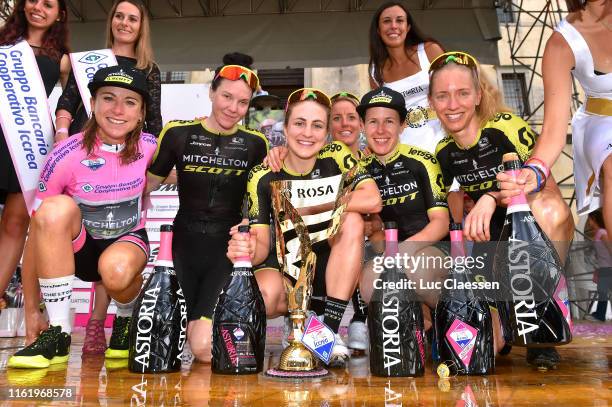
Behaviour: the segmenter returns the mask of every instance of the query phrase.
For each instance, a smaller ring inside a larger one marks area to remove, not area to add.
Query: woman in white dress
[[[503,174],[497,176],[505,198],[516,195],[521,187],[527,192],[541,189],[546,178],[566,143],[567,123],[569,118],[571,97],[571,74],[580,83],[585,93],[585,102],[575,114],[572,120],[572,131],[575,183],[578,215],[584,215],[602,206],[608,234],[612,234],[612,0],[566,0],[570,13],[558,26],[547,42],[542,65],[544,82],[544,121],[543,128],[529,163],[537,167],[540,171],[522,170],[516,184]]]
[[[409,12],[403,2],[388,2],[379,7],[372,19],[369,35],[370,59],[369,65],[370,73],[370,85],[372,89],[385,86],[401,93],[405,100],[408,113],[405,122],[406,127],[400,136],[400,143],[414,145],[433,153],[437,144],[445,135],[428,102],[429,76],[428,72],[430,61],[444,52],[437,41],[425,37],[415,25]]]

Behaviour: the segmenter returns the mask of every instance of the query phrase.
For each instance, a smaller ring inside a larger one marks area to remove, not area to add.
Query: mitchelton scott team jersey
[[[503,170],[502,156],[507,153],[515,152],[523,162],[529,157],[535,143],[535,134],[524,120],[510,113],[498,113],[493,120],[488,122],[481,128],[473,145],[465,149],[458,146],[450,135],[445,138],[437,145],[436,156],[441,165],[445,186],[450,186],[454,177],[462,188],[475,202],[485,193],[496,189],[496,174]]]
[[[218,221],[236,223],[241,220],[241,209],[246,188],[248,172],[256,165],[262,162],[268,151],[267,141],[262,134],[239,126],[232,132],[222,133],[212,131],[201,121],[174,121],[167,124],[160,135],[158,148],[149,171],[153,175],[165,178],[175,165],[177,171],[180,206],[178,216],[186,216],[214,222]]]
[[[413,146],[399,143],[393,153],[389,156],[384,164],[373,154],[362,159],[362,164],[377,183],[383,202],[383,208],[380,216],[384,222],[393,221],[398,225],[398,239],[404,240],[421,231],[429,223],[428,212],[436,210],[448,210],[445,187],[443,182],[441,169],[435,157],[429,152]]]
[[[495,118],[488,122],[481,128],[473,145],[465,149],[459,147],[450,135],[438,143],[436,156],[441,165],[445,186],[450,186],[454,177],[471,199],[475,202],[487,192],[497,191],[496,174],[503,170],[502,158],[504,154],[512,152],[517,153],[521,161],[525,161],[530,155],[535,143],[535,134],[524,120],[510,113],[498,113]],[[505,217],[506,208],[498,206],[491,219],[491,239],[496,240],[501,232]]]
[[[109,239],[118,237],[130,231],[144,228],[144,219],[142,215],[142,200],[146,184],[146,170],[150,163],[156,148],[156,138],[149,134],[140,134],[136,159],[127,164],[121,162],[121,153],[125,145],[109,145],[97,140],[92,153],[88,155],[83,145],[83,134],[79,133],[59,143],[48,158],[41,173],[36,199],[35,209],[41,204],[43,199],[55,195],[64,194],[73,198],[79,207],[85,228],[92,237],[98,239]]]
[[[346,182],[352,182],[355,189],[361,182],[372,182],[370,176],[354,157],[346,145],[340,142],[333,142],[323,147],[318,154],[315,164],[310,172],[303,174],[293,172],[285,167],[279,172],[272,172],[269,168],[259,164],[250,172],[247,187],[247,198],[251,226],[269,226],[273,210],[271,196],[270,181],[291,180],[291,189],[287,192],[294,207],[300,214],[306,225],[309,232],[309,236],[315,252],[328,249],[326,232],[329,227],[334,204],[341,188],[347,186]],[[298,251],[299,243],[294,230],[291,229],[284,234],[287,253],[285,253],[290,275],[296,277],[299,270],[300,256]],[[358,166],[353,180],[345,179],[344,185],[339,185],[343,182],[342,175],[354,167]]]

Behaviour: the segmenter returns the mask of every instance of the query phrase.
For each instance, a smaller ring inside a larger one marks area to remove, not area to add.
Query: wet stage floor
[[[445,380],[439,379],[429,365],[424,377],[387,379],[369,376],[367,356],[352,358],[346,369],[332,369],[331,378],[317,381],[286,382],[269,379],[260,375],[230,376],[212,374],[209,365],[194,363],[190,366],[184,364],[182,372],[162,375],[143,375],[130,373],[124,366],[105,366],[103,357],[82,357],[81,352],[84,330],[77,330],[73,335],[70,363],[39,370],[18,370],[6,368],[7,358],[22,344],[22,338],[0,339],[0,405],[92,405],[171,406],[175,405],[210,406],[448,406],[456,407],[521,406],[612,406],[612,383],[610,373],[610,363],[612,355],[612,324],[578,323],[573,343],[559,348],[563,361],[556,370],[542,372],[529,367],[525,362],[525,350],[515,347],[509,355],[497,358],[496,374],[483,377],[457,377]],[[71,401],[45,400],[41,399],[16,401],[16,390],[27,389],[63,388],[68,386],[76,392]],[[276,365],[281,350],[279,333],[273,332],[268,339],[267,364]]]

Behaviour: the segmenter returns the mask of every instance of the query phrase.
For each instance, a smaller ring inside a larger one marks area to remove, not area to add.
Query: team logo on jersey
[[[316,169],[312,172],[311,177],[312,179],[319,178],[320,176],[320,169]]]
[[[85,184],[80,188],[86,193],[87,193],[91,192],[94,188],[89,184]]]
[[[219,154],[220,156],[220,148],[218,147],[216,147],[214,151],[214,154],[218,156]]]
[[[395,169],[399,169],[403,168],[403,162],[399,161],[397,162],[393,165],[394,170]]]
[[[44,192],[48,189],[46,189],[46,184],[42,181],[40,181],[38,185],[38,187],[40,192]]]
[[[386,175],[385,178],[385,182],[387,185],[391,184],[391,183],[390,179],[388,175]]]
[[[233,144],[240,145],[244,145],[245,141],[242,137],[233,137],[230,143]]]
[[[489,146],[490,144],[488,139],[485,135],[485,137],[482,137],[478,142],[479,147],[484,148]]]
[[[92,159],[85,159],[81,161],[81,164],[89,168],[94,171],[95,171],[102,167],[105,163],[106,162],[104,158],[100,157]]]
[[[107,58],[107,56],[96,52],[89,52],[79,59],[79,62],[89,64],[95,64],[102,60]]]

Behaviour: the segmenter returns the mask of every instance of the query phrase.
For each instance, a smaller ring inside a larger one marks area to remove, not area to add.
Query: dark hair
[[[605,228],[605,224],[602,211],[601,208],[598,209],[588,214],[588,218],[592,219],[600,228]]]
[[[380,6],[376,11],[371,21],[369,36],[369,47],[370,51],[369,70],[371,73],[373,69],[373,78],[380,87],[384,82],[382,71],[385,62],[389,57],[388,51],[378,32],[380,16],[384,10],[396,6],[400,7],[406,14],[407,18],[407,23],[410,27],[404,43],[404,47],[406,51],[420,43],[431,42],[439,43],[435,40],[424,35],[422,31],[416,26],[407,8],[402,2],[396,1],[389,1]]]
[[[580,10],[584,10],[586,2],[586,0],[565,0],[568,11],[569,12],[575,12]]]
[[[239,65],[249,69],[253,69],[251,67],[254,61],[252,57],[246,54],[238,52],[234,52],[223,55],[223,64],[215,69],[215,77],[211,84],[211,88],[214,92],[218,88],[223,78],[217,77],[218,73],[224,66],[229,65]]]
[[[238,52],[234,52],[232,53],[228,53],[223,56],[223,65],[240,65],[251,69],[251,67],[254,62],[253,58],[249,55]]]
[[[39,49],[39,54],[45,55],[59,62],[63,55],[70,52],[68,44],[68,36],[67,9],[65,0],[58,0],[59,12],[59,21],[54,22],[49,28],[45,34],[40,48]],[[0,45],[6,45],[13,44],[26,37],[28,24],[25,14],[25,6],[26,0],[18,0],[15,5],[11,14],[4,25],[0,30]]]

